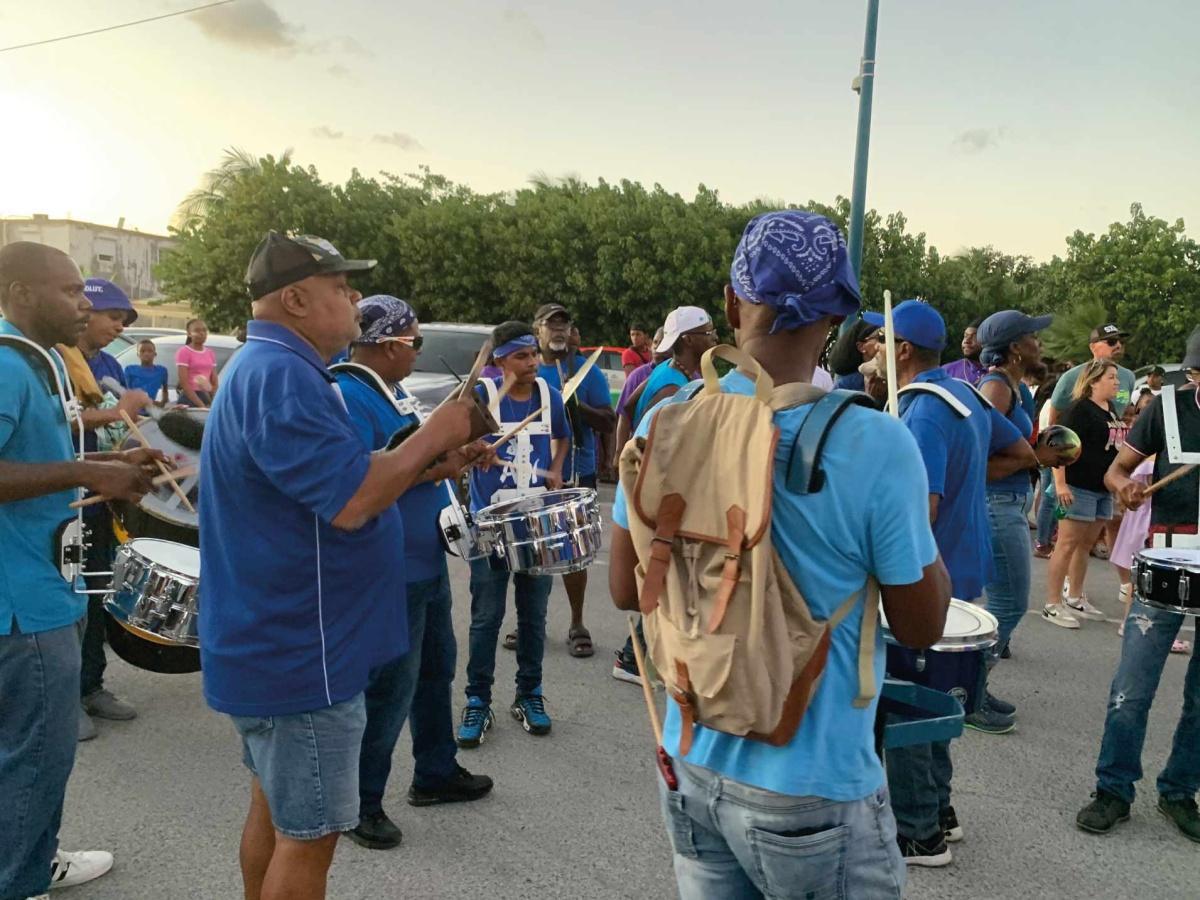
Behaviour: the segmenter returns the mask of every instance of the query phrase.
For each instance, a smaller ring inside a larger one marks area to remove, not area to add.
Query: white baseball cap
[[[670,351],[680,335],[702,326],[712,324],[711,316],[703,309],[695,306],[681,306],[671,311],[667,316],[663,329],[663,338],[654,348],[656,353],[664,353]]]

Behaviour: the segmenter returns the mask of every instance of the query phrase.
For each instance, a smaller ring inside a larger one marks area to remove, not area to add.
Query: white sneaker
[[[1104,613],[1089,602],[1086,596],[1078,598],[1069,598],[1064,602],[1072,611],[1074,615],[1085,619],[1102,621],[1106,618]]]
[[[58,849],[52,864],[50,890],[79,885],[95,879],[105,874],[112,868],[114,861],[113,855],[106,851],[81,851],[71,852]]]
[[[1051,623],[1064,628],[1072,629],[1076,629],[1080,628],[1080,623],[1071,613],[1060,604],[1048,604],[1043,607],[1042,614],[1042,618]]]

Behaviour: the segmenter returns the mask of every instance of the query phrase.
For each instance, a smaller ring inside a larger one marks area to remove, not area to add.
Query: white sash
[[[489,504],[546,492],[545,486],[532,484],[536,476],[532,455],[532,436],[552,436],[551,404],[549,386],[540,376],[536,381],[537,392],[536,396],[542,407],[540,417],[523,428],[510,442],[512,449],[512,466],[501,475],[501,485],[511,481],[511,487],[501,487],[489,499]],[[491,379],[484,379],[482,383],[488,398],[488,407],[493,417],[500,425],[499,435],[518,425],[520,420],[507,421],[502,418],[497,387]]]
[[[914,393],[927,393],[937,396],[949,405],[960,418],[968,418],[971,414],[970,409],[957,398],[946,388],[939,384],[927,382],[914,382],[900,389],[897,394]],[[986,398],[979,395],[986,402]]]
[[[1183,451],[1177,404],[1177,391],[1170,386],[1166,386],[1161,392],[1167,458],[1172,464],[1179,465],[1193,463],[1200,463],[1200,451]],[[1193,547],[1200,547],[1200,535],[1171,535],[1172,546]],[[1198,492],[1196,511],[1197,519],[1200,519],[1200,492]]]

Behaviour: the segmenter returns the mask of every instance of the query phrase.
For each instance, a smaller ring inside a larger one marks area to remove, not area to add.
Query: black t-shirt
[[[1066,478],[1068,485],[1100,493],[1108,493],[1103,481],[1104,476],[1124,441],[1125,426],[1111,409],[1102,409],[1095,403],[1085,398],[1072,404],[1059,422],[1077,433],[1083,446],[1080,458],[1066,468]]]
[[[1197,525],[1200,500],[1200,469],[1166,486],[1152,497],[1151,524],[1164,526]],[[1180,467],[1168,461],[1161,394],[1140,414],[1128,436],[1127,442],[1131,449],[1145,456],[1156,455],[1153,475],[1156,482]],[[1200,392],[1194,383],[1178,387],[1175,396],[1183,452],[1200,452]],[[1168,384],[1163,390],[1173,390]]]

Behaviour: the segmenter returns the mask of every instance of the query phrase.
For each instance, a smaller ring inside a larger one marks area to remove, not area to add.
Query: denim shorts
[[[1077,487],[1070,486],[1070,490],[1074,497],[1074,502],[1066,510],[1066,518],[1076,521],[1092,522],[1098,520],[1107,520],[1112,518],[1113,510],[1112,495],[1106,492],[1097,492]]]
[[[366,718],[364,695],[360,693],[352,699],[313,712],[267,717],[230,716],[243,740],[243,762],[258,779],[268,802],[274,828],[284,836],[299,840],[310,840],[353,829],[359,824],[359,759]]]

